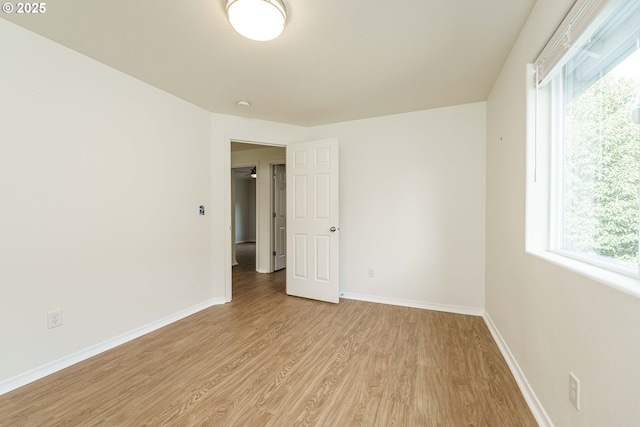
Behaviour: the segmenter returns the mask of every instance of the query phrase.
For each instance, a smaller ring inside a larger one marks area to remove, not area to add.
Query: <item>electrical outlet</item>
[[[374,278],[375,276],[375,272],[373,268],[369,267],[368,270],[368,277],[370,278]]]
[[[580,382],[578,378],[570,371],[569,386],[569,396],[570,400],[576,408],[578,410],[580,410]]]
[[[61,309],[57,309],[48,312],[48,327],[49,329],[57,327],[62,325],[62,314]]]

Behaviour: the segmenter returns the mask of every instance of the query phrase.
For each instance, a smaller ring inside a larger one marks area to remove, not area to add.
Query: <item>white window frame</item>
[[[588,30],[592,25],[598,26],[622,0],[578,0],[539,57],[535,64],[529,64],[527,68],[527,170],[525,243],[526,252],[623,292],[640,298],[640,271],[634,268],[561,249],[562,230],[563,224],[561,215],[563,202],[562,166],[563,162],[562,144],[555,144],[551,141],[562,137],[563,113],[563,81],[561,69],[579,44],[589,37]],[[583,33],[573,34],[572,44],[566,42],[572,26],[581,26]],[[545,64],[544,77],[540,74],[542,69],[541,64]],[[577,25],[574,21],[584,19]],[[558,54],[562,48],[564,53]],[[587,12],[591,14],[585,18]]]

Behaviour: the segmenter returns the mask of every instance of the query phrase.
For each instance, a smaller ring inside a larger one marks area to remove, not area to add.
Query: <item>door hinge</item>
[[[276,256],[276,251],[273,251],[273,256]]]
[[[276,219],[276,215],[277,216],[275,212],[273,214],[274,219],[275,217]]]

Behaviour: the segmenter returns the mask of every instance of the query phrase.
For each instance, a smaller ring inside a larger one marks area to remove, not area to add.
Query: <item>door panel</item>
[[[295,176],[294,180],[295,192],[294,190],[295,219],[300,220],[307,220],[307,208],[308,204],[307,197],[307,176],[302,176]]]
[[[308,269],[307,264],[308,260],[307,251],[307,235],[299,234],[295,234],[295,247],[293,252],[295,263],[295,273],[294,278],[304,280],[308,279]]]
[[[316,281],[329,282],[331,277],[330,276],[330,257],[331,253],[330,242],[330,236],[316,236],[316,256],[317,260],[316,277],[315,276]]]
[[[338,143],[337,139],[323,140],[287,145],[287,181],[291,184],[288,189],[288,212],[287,221],[289,254],[287,262],[287,294],[337,303],[339,299],[339,203],[338,194],[339,182]]]

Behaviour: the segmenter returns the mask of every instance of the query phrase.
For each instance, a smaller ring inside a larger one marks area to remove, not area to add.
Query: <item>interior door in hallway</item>
[[[287,245],[288,251],[286,281],[287,294],[335,303],[339,303],[339,172],[338,139],[330,139],[291,144],[286,147],[287,155],[286,179],[287,183]]]
[[[273,177],[274,189],[274,211],[273,215],[274,225],[274,271],[280,270],[286,267],[286,180],[286,165],[274,165]]]

